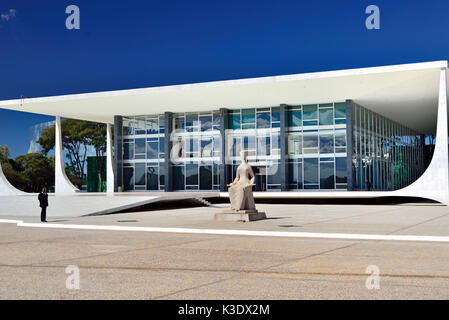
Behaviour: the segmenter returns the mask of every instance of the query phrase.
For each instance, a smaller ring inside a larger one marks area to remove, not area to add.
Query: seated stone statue
[[[238,167],[236,173],[236,177],[234,181],[230,184],[228,189],[231,205],[231,209],[236,211],[243,210],[256,211],[255,202],[253,197],[252,188],[254,186],[255,176],[253,171],[251,167],[247,162],[247,158],[248,152],[243,150],[240,154],[242,162]]]

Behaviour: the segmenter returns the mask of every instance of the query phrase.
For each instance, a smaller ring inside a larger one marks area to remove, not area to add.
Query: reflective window
[[[321,162],[320,165],[320,189],[333,189],[335,188],[334,181],[334,163],[332,162]]]
[[[290,108],[289,106],[288,117],[288,126],[291,127],[301,127],[302,125],[302,115],[301,106],[291,106]]]
[[[337,157],[336,159],[335,157],[336,167],[336,183],[347,183],[347,159],[342,157]]]
[[[257,128],[270,128],[270,114],[268,113],[258,113],[257,116]]]
[[[145,174],[145,167],[146,167],[145,163],[136,163],[135,166],[135,185],[146,185]]]
[[[320,134],[320,153],[334,153],[334,136],[331,134]]]
[[[327,108],[323,109],[320,109],[319,112],[319,124],[322,125],[332,125],[334,124],[333,113],[333,109],[331,108]]]
[[[159,181],[158,167],[157,167],[152,166],[147,168],[147,190],[159,190]]]
[[[303,114],[304,120],[316,120],[318,117],[317,109],[317,105],[307,105],[303,106]]]
[[[313,184],[314,185],[318,185],[318,159],[316,158],[305,158],[303,159],[304,163],[304,183],[305,185],[309,185]]]
[[[123,181],[124,189],[125,191],[134,190],[134,168],[132,167],[124,167],[123,170]]]
[[[158,141],[148,141],[147,144],[147,159],[158,159],[159,155],[159,153],[158,149],[159,145]]]

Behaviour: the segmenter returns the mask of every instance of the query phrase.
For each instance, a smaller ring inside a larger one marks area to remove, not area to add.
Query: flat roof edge
[[[286,75],[239,79],[204,82],[196,83],[153,87],[107,91],[52,96],[32,98],[27,98],[7,100],[0,101],[0,106],[8,106],[49,102],[56,102],[63,101],[110,97],[137,94],[137,95],[157,92],[161,92],[207,88],[257,84],[282,82],[287,81],[294,81],[309,80],[353,76],[397,72],[448,68],[448,60],[441,60],[436,61],[415,63],[373,67],[327,71]]]

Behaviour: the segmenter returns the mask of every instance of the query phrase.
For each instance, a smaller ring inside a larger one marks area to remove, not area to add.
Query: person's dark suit
[[[46,222],[46,210],[48,206],[48,194],[43,192],[40,192],[38,198],[40,204],[41,210],[41,222]]]

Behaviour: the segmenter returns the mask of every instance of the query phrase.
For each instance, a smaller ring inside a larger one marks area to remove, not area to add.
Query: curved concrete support
[[[114,192],[114,179],[113,160],[112,139],[111,126],[108,122],[106,131],[107,133],[107,157],[106,161],[107,165],[106,164],[107,174],[107,193],[109,194],[113,194]]]
[[[440,81],[437,120],[436,143],[432,160],[429,166],[420,178],[410,185],[402,189],[392,192],[392,195],[403,196],[412,196],[430,199],[449,205],[449,195],[448,142],[448,135],[447,88],[447,69],[445,68],[440,70]]]
[[[64,165],[63,157],[62,138],[62,134],[60,117],[56,115],[55,128],[55,194],[65,194],[70,193],[79,192],[79,189],[74,186],[73,185],[68,178],[65,172]]]
[[[12,185],[10,183],[7,179],[2,170],[2,167],[0,162],[0,196],[3,195],[21,195],[28,194],[24,192],[17,189]]]

